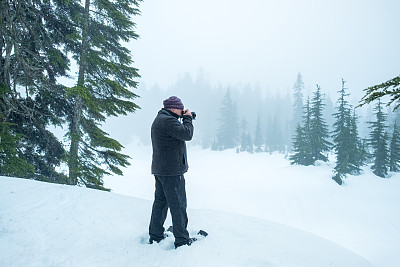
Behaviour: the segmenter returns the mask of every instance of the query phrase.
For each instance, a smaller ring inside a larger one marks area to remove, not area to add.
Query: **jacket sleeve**
[[[192,122],[192,117],[190,116],[184,116],[183,119],[183,123],[180,123],[179,120],[171,116],[166,120],[165,129],[167,134],[181,141],[189,141],[192,139],[194,130]]]

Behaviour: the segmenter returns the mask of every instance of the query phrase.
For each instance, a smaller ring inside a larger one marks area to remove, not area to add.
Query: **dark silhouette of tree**
[[[396,121],[393,128],[393,132],[390,143],[390,158],[389,167],[390,171],[395,172],[399,172],[400,170],[400,128],[397,124],[397,122]]]
[[[220,112],[220,127],[218,133],[218,141],[219,149],[222,150],[226,149],[235,148],[237,143],[238,133],[238,127],[237,108],[236,104],[232,101],[230,90],[228,89],[225,94],[221,107]]]
[[[312,156],[311,149],[311,137],[310,133],[311,121],[311,112],[310,103],[309,99],[307,99],[303,114],[303,127],[299,124],[296,129],[296,133],[293,139],[293,150],[294,154],[289,157],[291,164],[305,165],[306,166],[314,164],[315,161]]]
[[[129,165],[128,156],[121,153],[122,145],[116,140],[110,137],[100,127],[107,117],[112,116],[125,115],[139,108],[133,101],[137,96],[129,89],[136,88],[137,84],[135,80],[139,75],[136,68],[132,67],[132,59],[129,50],[121,44],[138,37],[134,30],[135,24],[132,20],[132,16],[139,14],[138,1],[127,1],[123,0],[115,1],[105,0],[99,1],[85,0],[83,9],[75,16],[71,18],[76,28],[76,34],[70,38],[75,44],[70,52],[77,61],[79,68],[76,86],[67,89],[71,110],[68,116],[70,147],[68,156],[69,180],[70,185],[81,183],[88,187],[100,189],[104,189],[102,177],[113,173],[121,176],[120,166],[124,167]]]
[[[342,180],[346,177],[347,174],[355,174],[360,172],[360,167],[361,163],[360,156],[361,151],[359,146],[361,142],[358,135],[356,120],[356,116],[351,114],[351,106],[346,99],[350,95],[346,93],[345,82],[342,78],[342,87],[339,92],[340,96],[337,102],[338,104],[336,113],[333,114],[336,119],[334,124],[333,137],[333,148],[336,154],[336,165],[334,169],[335,174],[332,179],[336,181],[338,184],[342,184]]]
[[[294,83],[293,88],[293,112],[291,124],[292,132],[293,134],[298,124],[301,124],[302,119],[303,107],[303,96],[304,84],[303,82],[301,73],[298,73],[296,82]]]
[[[311,108],[310,113],[311,111],[310,128],[310,139],[311,155],[315,162],[317,160],[328,161],[327,156],[323,153],[330,150],[331,144],[328,140],[329,138],[329,134],[328,127],[323,117],[323,113],[324,105],[320,88],[317,84],[317,89],[314,93],[311,102]]]
[[[254,136],[254,140],[255,152],[262,152],[263,137],[262,136],[261,131],[262,133],[261,128],[260,115],[258,114],[255,131]]]
[[[388,135],[386,131],[387,126],[385,125],[386,119],[386,114],[383,113],[381,100],[378,98],[378,102],[374,109],[376,118],[376,121],[372,122],[369,122],[371,126],[370,127],[371,131],[370,136],[370,144],[373,149],[372,155],[374,159],[374,162],[371,168],[376,175],[380,177],[385,178],[387,174],[389,165],[389,153],[387,145],[388,139]]]
[[[69,62],[66,52],[70,46],[70,42],[66,36],[74,34],[74,25],[69,19],[70,13],[60,1],[51,2],[42,0],[28,1],[1,1],[0,32],[0,122],[1,126],[0,137],[5,143],[1,146],[0,175],[9,175],[61,183],[66,183],[66,176],[56,169],[65,160],[65,150],[62,144],[48,129],[48,125],[61,125],[68,109],[65,97],[65,88],[57,83],[57,78],[66,75]],[[71,1],[71,6],[77,1]]]

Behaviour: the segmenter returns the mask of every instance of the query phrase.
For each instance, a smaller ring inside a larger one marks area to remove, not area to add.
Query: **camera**
[[[193,120],[197,118],[196,117],[197,115],[195,114],[197,113],[192,111],[191,113],[192,115]],[[183,117],[183,116],[185,112],[183,109],[181,116]]]

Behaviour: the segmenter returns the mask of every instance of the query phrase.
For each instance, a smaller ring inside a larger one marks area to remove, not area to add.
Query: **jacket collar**
[[[178,119],[182,117],[178,115],[170,110],[166,109],[167,108],[163,108],[159,111],[165,113],[165,114],[169,114]]]

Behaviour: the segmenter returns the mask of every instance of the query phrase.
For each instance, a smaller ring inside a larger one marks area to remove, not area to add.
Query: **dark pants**
[[[190,238],[187,229],[188,219],[186,211],[187,205],[185,186],[185,180],[183,175],[173,176],[159,176],[155,175],[155,199],[153,205],[149,230],[149,234],[152,239],[156,241],[161,241],[164,237],[164,228],[163,226],[167,216],[168,206],[170,209],[173,227],[173,232],[175,239],[175,245],[178,246],[188,243]]]

